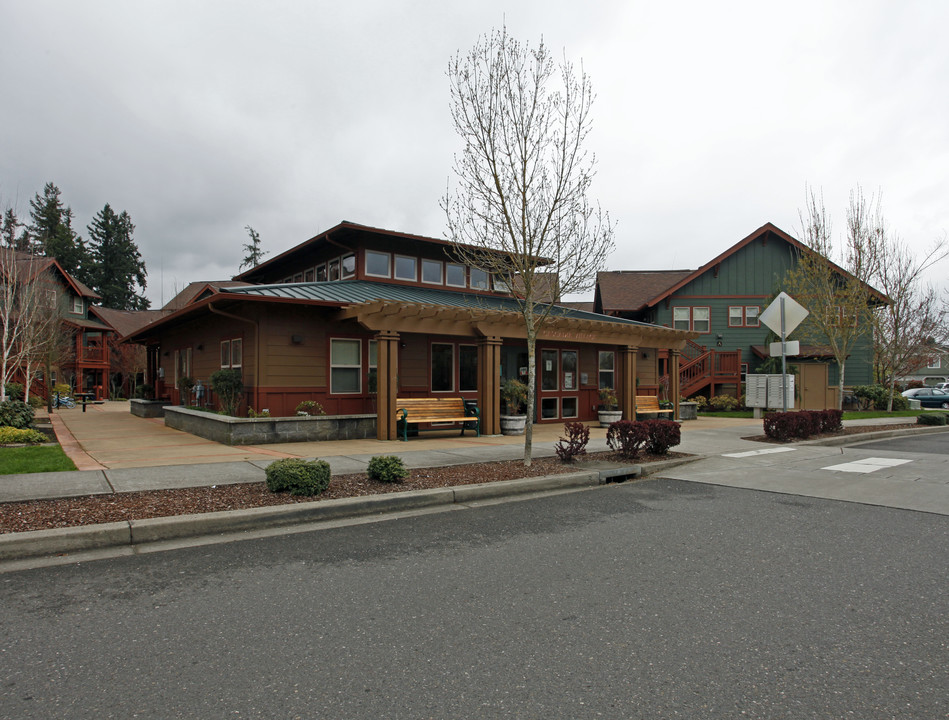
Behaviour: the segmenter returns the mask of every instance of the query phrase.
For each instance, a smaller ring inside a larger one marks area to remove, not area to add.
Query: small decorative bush
[[[24,396],[24,386],[19,383],[12,382],[6,383],[5,388],[6,398],[9,400],[23,400]]]
[[[34,409],[38,409],[44,407],[46,404],[46,399],[34,394],[30,396],[29,403],[30,407]]]
[[[376,456],[370,459],[367,470],[368,476],[372,479],[380,482],[393,483],[400,483],[404,478],[408,477],[409,473],[405,467],[402,459],[395,456]]]
[[[522,409],[526,406],[526,402],[528,397],[528,390],[527,385],[514,378],[508,378],[502,385],[500,391],[501,398],[505,405],[507,416],[522,414]]]
[[[320,460],[307,461],[297,458],[284,458],[271,463],[266,469],[266,483],[269,490],[273,492],[280,492],[289,491],[291,495],[313,496],[324,491],[329,487],[331,475],[330,466],[326,461]]]
[[[599,395],[602,408],[608,410],[615,409],[618,405],[618,401],[614,391],[612,388],[601,388],[599,391]]]
[[[681,441],[680,424],[672,420],[656,419],[643,421],[642,422],[646,427],[648,437],[645,448],[648,453],[655,455],[665,455],[671,447],[677,446]]]
[[[21,444],[38,444],[48,442],[49,438],[44,434],[32,429],[22,429],[5,426],[0,427],[0,445]]]
[[[248,418],[267,418],[271,417],[269,409],[263,409],[260,411],[255,411],[253,407],[248,407]]]
[[[909,404],[908,399],[904,397],[901,394],[897,393],[893,395],[892,410],[895,411],[900,411],[909,409]]]
[[[705,410],[708,405],[708,401],[706,397],[702,395],[698,395],[688,399],[688,401],[696,403],[697,407],[696,409],[700,412]]]
[[[571,462],[578,456],[586,453],[586,447],[589,441],[590,433],[589,428],[580,422],[567,422],[564,426],[564,431],[567,437],[561,437],[555,447],[555,451],[562,462]]]
[[[34,411],[32,407],[21,400],[10,400],[0,403],[0,426],[6,426],[21,429],[28,429],[33,427],[34,415]]]
[[[764,420],[764,431],[767,436],[781,442],[785,442],[795,438],[804,439],[813,435],[835,432],[842,429],[842,411],[834,409],[818,411],[802,411],[782,413],[777,412],[766,414]]]
[[[61,395],[71,395],[71,388],[69,384],[65,383],[57,383],[53,385],[52,391]]]
[[[638,457],[649,440],[649,432],[644,422],[622,420],[611,424],[607,432],[607,443],[611,450],[615,451],[627,459],[634,459]]]
[[[716,412],[724,412],[733,411],[739,408],[740,406],[739,400],[729,395],[718,395],[710,398],[708,402],[708,410]]]
[[[304,400],[296,406],[295,411],[298,415],[315,416],[325,416],[326,414],[321,404],[312,400]]]
[[[243,377],[241,369],[221,369],[214,372],[210,377],[210,383],[212,391],[217,394],[223,414],[235,417],[243,394]]]
[[[947,423],[947,415],[943,413],[924,413],[917,416],[917,424],[931,426],[945,426]]]

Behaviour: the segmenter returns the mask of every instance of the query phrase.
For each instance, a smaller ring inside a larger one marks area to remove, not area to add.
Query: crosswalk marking
[[[775,448],[771,448],[735,453],[722,454],[723,457],[738,458],[750,457],[760,455],[785,452],[793,451],[795,448],[787,447],[779,447]]]
[[[825,470],[856,473],[870,473],[885,467],[892,467],[911,462],[907,459],[881,458],[867,458],[860,460],[821,468]]]

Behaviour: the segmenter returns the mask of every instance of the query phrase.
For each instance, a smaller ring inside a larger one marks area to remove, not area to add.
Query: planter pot
[[[513,416],[507,415],[500,415],[500,421],[501,431],[503,435],[521,435],[525,433],[526,415],[517,415]]]
[[[622,420],[622,416],[623,414],[621,410],[598,410],[598,416],[600,427],[607,428],[613,423]]]

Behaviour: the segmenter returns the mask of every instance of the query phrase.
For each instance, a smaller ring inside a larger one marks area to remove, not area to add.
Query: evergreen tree
[[[23,223],[21,222],[12,208],[8,208],[4,213],[0,235],[3,245],[9,248],[20,251],[30,251],[30,239]]]
[[[259,234],[252,226],[244,226],[250,237],[250,241],[242,246],[243,249],[246,254],[238,270],[240,270],[246,267],[252,268],[258,266],[267,253],[261,249]]]
[[[71,227],[73,215],[71,208],[64,206],[60,197],[61,191],[52,183],[46,183],[43,194],[37,193],[34,199],[30,201],[32,223],[28,229],[37,252],[56,259],[66,272],[84,283],[89,283],[90,258],[84,242]]]
[[[117,215],[108,203],[97,214],[88,228],[92,266],[90,286],[100,295],[103,307],[121,310],[147,310],[150,303],[142,294],[146,285],[146,269],[138,248],[132,237],[135,227],[128,213],[124,211]]]

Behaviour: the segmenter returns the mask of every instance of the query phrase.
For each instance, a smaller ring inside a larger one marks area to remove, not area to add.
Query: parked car
[[[911,390],[905,391],[903,395],[919,401],[922,407],[949,409],[949,391],[935,388],[919,388]]]
[[[904,391],[900,394],[904,397],[909,398],[913,398],[916,394],[929,391],[932,388],[924,387],[920,387],[918,388],[912,388]]]

